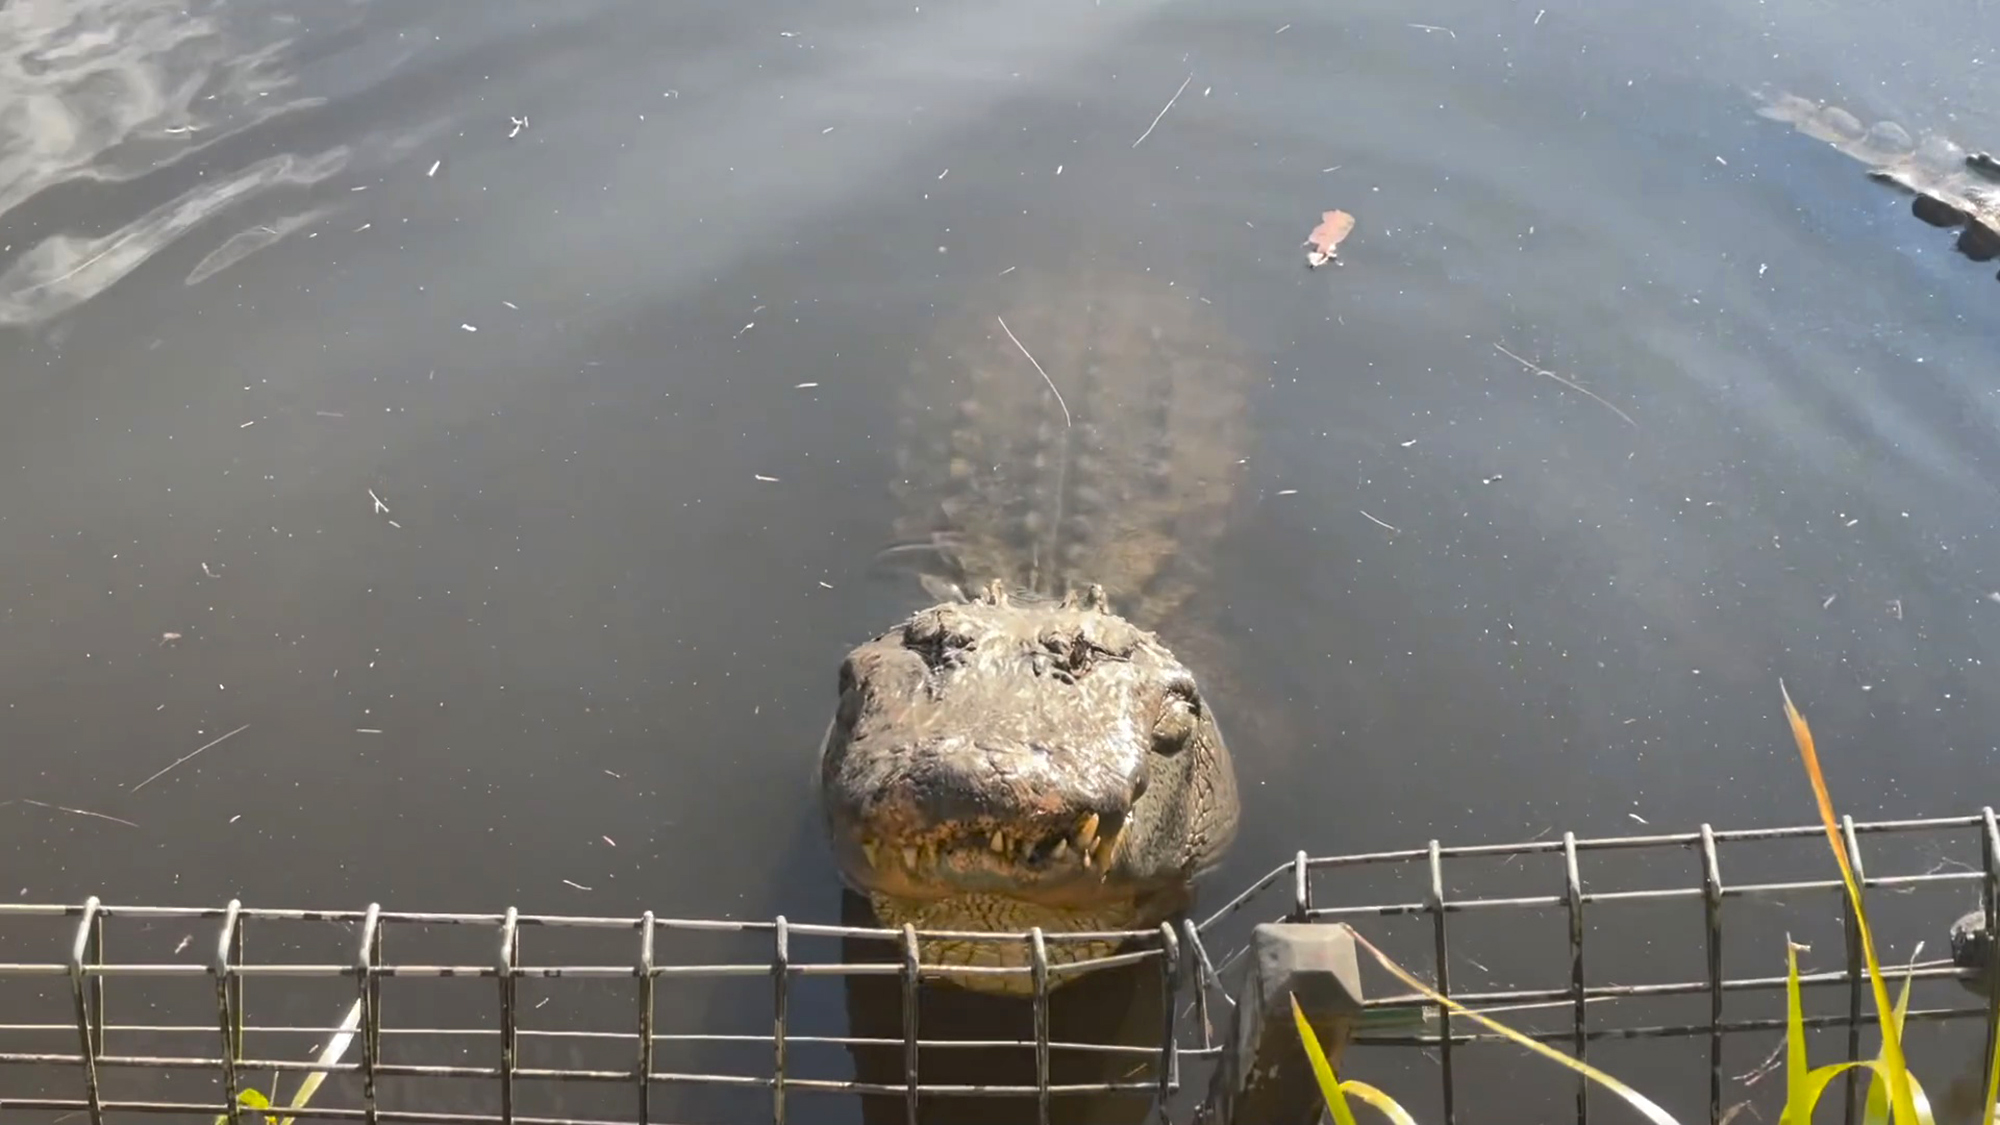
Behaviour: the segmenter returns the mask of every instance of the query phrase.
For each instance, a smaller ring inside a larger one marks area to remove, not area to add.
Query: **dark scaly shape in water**
[[[1986,262],[2000,256],[2000,161],[1987,152],[1969,153],[1950,139],[1931,133],[1916,140],[1899,124],[1886,120],[1867,128],[1849,111],[1789,93],[1759,91],[1759,116],[1785,122],[1866,165],[1868,177],[1912,195],[1912,213],[1935,227],[1961,229],[1955,248],[1971,261]]]
[[[1198,301],[1143,273],[1114,270],[1000,278],[998,300],[951,322],[919,351],[900,404],[899,546],[885,554],[914,567],[941,601],[851,651],[840,669],[838,707],[820,752],[821,803],[837,866],[882,924],[934,930],[1088,932],[1153,928],[1186,909],[1197,877],[1218,863],[1235,837],[1240,807],[1233,764],[1201,685],[1158,630],[1199,647],[1204,632],[1189,615],[1222,538],[1248,437],[1246,357]],[[1029,951],[1017,943],[935,940],[920,951],[928,964],[1025,966]],[[1026,975],[954,974],[946,979],[975,992],[1019,993],[1031,987]],[[1112,942],[1049,943],[1053,963],[1106,956]]]

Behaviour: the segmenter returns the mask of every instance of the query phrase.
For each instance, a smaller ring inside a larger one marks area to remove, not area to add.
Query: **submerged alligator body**
[[[1159,631],[1200,644],[1190,611],[1220,540],[1243,458],[1249,368],[1195,300],[1142,273],[1007,279],[1008,298],[948,328],[919,353],[903,398],[897,546],[884,553],[916,569],[938,602],[850,652],[840,671],[838,708],[820,752],[820,797],[837,865],[884,925],[933,930],[1087,933],[1155,927],[1188,906],[1195,878],[1219,861],[1235,836],[1239,810],[1233,763],[1201,685]],[[1030,955],[1019,943],[937,939],[919,951],[927,964],[1023,966]],[[1019,992],[1033,987],[1025,975],[964,973],[947,978],[974,991]],[[1104,956],[1113,940],[1052,941],[1045,946],[1051,964]]]
[[[1866,165],[1870,178],[1913,195],[1912,213],[1932,226],[1960,229],[1957,250],[1972,261],[1985,262],[2000,256],[2000,160],[1985,152],[1970,153],[1946,137],[1928,133],[1917,139],[1892,120],[1866,126],[1847,110],[1792,94],[1765,91],[1758,94],[1760,116],[1790,124],[1796,130],[1824,142]]]

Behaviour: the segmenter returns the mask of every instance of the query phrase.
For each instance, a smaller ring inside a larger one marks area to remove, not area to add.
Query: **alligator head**
[[[974,600],[924,608],[897,629],[854,648],[840,668],[838,708],[821,749],[819,780],[823,810],[842,878],[869,899],[883,924],[936,930],[1069,933],[1149,928],[1171,917],[1190,901],[1192,880],[1219,861],[1236,833],[1238,798],[1232,764],[1215,721],[1192,675],[1156,637],[1111,612],[1099,586],[1056,599],[1008,595],[996,581]],[[926,964],[1024,966],[1024,943],[937,939],[919,949]],[[1033,988],[1028,974],[951,974],[946,979],[978,991],[1021,992]],[[1051,964],[1103,956],[1115,941],[1047,943]]]

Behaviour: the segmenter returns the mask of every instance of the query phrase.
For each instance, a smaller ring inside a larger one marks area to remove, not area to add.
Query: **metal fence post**
[[[102,1095],[97,1060],[102,1050],[102,1034],[92,1029],[102,1027],[103,991],[93,984],[102,980],[101,976],[87,980],[86,965],[102,961],[102,936],[99,899],[92,895],[84,905],[70,953],[69,965],[77,1030],[80,1038],[82,1067],[92,1125],[103,1125]],[[226,1015],[223,1021],[225,1037],[227,1033]]]
[[[1441,843],[1434,839],[1429,842],[1427,850],[1429,881],[1426,908],[1432,915],[1434,926],[1434,964],[1437,993],[1451,999],[1448,933],[1442,873]],[[1452,1021],[1450,1009],[1442,1004],[1437,1004],[1443,1114],[1444,1125],[1456,1125]]]
[[[652,1073],[654,1068],[657,976],[655,969],[656,926],[654,913],[646,910],[640,919],[640,954],[638,966],[638,1048],[636,1061],[637,1081],[637,1107],[640,1125],[649,1125],[651,1118]]]
[[[1861,1059],[1860,1046],[1862,999],[1867,976],[1855,904],[1843,895],[1845,951],[1848,982],[1847,1058]],[[1865,895],[1865,872],[1851,816],[1844,815],[1841,822],[1843,840],[1856,883],[1856,893]],[[1860,1068],[1850,1068],[1844,1075],[1844,1095],[1843,1118],[1845,1125],[1855,1125],[1860,1107],[1857,1097]]]
[[[775,918],[773,966],[772,964],[774,1021],[773,1038],[773,1102],[772,1109],[774,1125],[786,1125],[787,1115],[786,1091],[787,1039],[789,1011],[790,961],[789,926],[784,914]]]
[[[509,1125],[514,1121],[515,1070],[518,1064],[517,1012],[518,980],[515,970],[519,964],[518,909],[510,906],[505,913],[497,962],[500,1014],[500,1063],[499,1088],[502,1118]]]
[[[222,1065],[226,1108],[230,1125],[237,1125],[240,1121],[238,1063],[242,1056],[243,1039],[242,982],[233,967],[242,948],[241,902],[232,899],[226,909],[211,966],[216,985],[219,1028],[223,1047]]]
[[[381,1011],[380,980],[376,970],[382,959],[381,912],[379,904],[371,903],[365,912],[358,947],[356,968],[360,1002],[362,1006],[361,1031],[361,1063],[366,1125],[377,1125],[379,1116],[377,1068],[381,1061]]]
[[[1724,1004],[1721,912],[1723,888],[1714,831],[1711,825],[1705,823],[1700,826],[1706,949],[1707,978],[1709,989],[1709,1100],[1711,1125],[1719,1125],[1722,1113],[1722,1020]]]
[[[1587,999],[1584,960],[1585,908],[1575,834],[1566,831],[1563,836],[1565,867],[1565,900],[1567,915],[1572,1001],[1573,1033],[1572,1044],[1574,1055],[1579,1062],[1587,1061],[1586,1009]],[[1577,1076],[1575,1097],[1577,1125],[1586,1125],[1589,1085],[1583,1074]]]

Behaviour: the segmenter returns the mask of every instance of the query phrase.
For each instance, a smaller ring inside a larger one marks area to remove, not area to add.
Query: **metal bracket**
[[[1338,1061],[1364,1008],[1353,932],[1344,924],[1264,923],[1253,928],[1246,979],[1239,990],[1235,1018],[1211,1087],[1208,1110],[1217,1125],[1316,1125],[1325,1109],[1295,1023],[1291,1005],[1294,996],[1331,1061]]]

